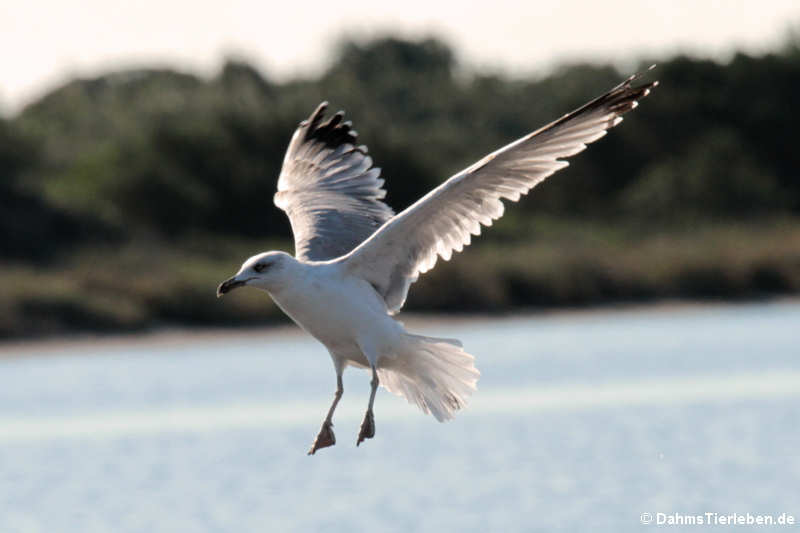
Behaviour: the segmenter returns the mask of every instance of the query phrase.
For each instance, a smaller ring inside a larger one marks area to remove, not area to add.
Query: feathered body
[[[287,255],[281,258],[280,276],[275,276],[268,285],[260,286],[268,291],[278,306],[297,324],[324,345],[328,349],[338,375],[348,366],[364,368],[376,367],[381,384],[391,392],[403,396],[420,407],[426,413],[432,413],[440,422],[452,418],[456,410],[465,405],[469,396],[475,389],[479,373],[474,366],[474,358],[462,350],[458,341],[409,334],[401,323],[390,315],[383,299],[367,281],[351,274],[341,261],[300,263]],[[335,302],[335,307],[328,306],[326,302]]]

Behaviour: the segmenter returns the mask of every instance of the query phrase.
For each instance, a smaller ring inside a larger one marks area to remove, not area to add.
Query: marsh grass
[[[411,294],[408,304],[413,308],[446,311],[499,311],[524,307],[584,306],[615,302],[638,302],[665,299],[730,299],[759,298],[800,291],[800,222],[778,220],[759,224],[708,225],[696,230],[672,229],[653,233],[593,225],[551,226],[548,234],[537,232],[530,243],[511,243],[489,244],[468,249],[459,260],[438,265],[436,269],[422,278]]]
[[[655,232],[626,227],[539,219],[524,233],[509,234],[501,225],[449,262],[440,262],[434,270],[421,278],[411,291],[406,309],[454,313],[504,312],[522,309],[586,306],[620,302],[642,302],[666,299],[753,299],[800,292],[800,220],[780,219],[754,224],[707,224],[697,228],[672,228]],[[235,291],[222,300],[215,297],[216,284],[236,272],[242,260],[255,252],[271,248],[291,250],[290,243],[203,238],[181,240],[180,248],[163,242],[140,240],[122,247],[83,250],[56,258],[46,266],[32,267],[10,264],[0,265],[0,335],[4,337],[34,336],[81,332],[133,331],[168,326],[240,326],[272,323],[286,319],[266,295],[256,290]]]

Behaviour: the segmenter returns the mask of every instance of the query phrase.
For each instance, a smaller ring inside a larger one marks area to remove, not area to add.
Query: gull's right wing
[[[607,130],[622,121],[622,115],[635,108],[637,104],[658,82],[632,85],[642,75],[634,75],[605,94],[557,120],[488,155],[473,165],[458,173],[386,223],[342,260],[349,272],[366,280],[382,295],[390,312],[397,312],[405,302],[409,286],[423,273],[431,269],[439,257],[449,261],[453,251],[460,251],[470,243],[471,235],[479,235],[481,224],[488,226],[504,213],[503,199],[516,201],[533,187],[558,170],[568,166],[568,162],[561,159],[580,153],[590,143],[604,136]]]

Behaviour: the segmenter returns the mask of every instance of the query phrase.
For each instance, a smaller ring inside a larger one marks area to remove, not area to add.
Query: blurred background
[[[485,7],[447,17],[452,9],[412,18],[390,11],[364,18],[339,14],[336,25],[310,22],[295,8],[226,11],[214,35],[216,10],[128,8],[113,16],[99,4],[77,18],[75,27],[49,35],[50,25],[60,24],[57,5],[43,13],[45,27],[30,33],[36,8],[21,9],[16,33],[4,34],[5,48],[21,50],[15,62],[41,62],[25,69],[4,71],[10,108],[0,127],[0,257],[0,336],[14,337],[85,331],[139,330],[166,325],[239,325],[285,319],[259,294],[234,294],[222,304],[214,299],[215,284],[237,270],[243,258],[270,248],[293,250],[288,221],[272,202],[283,153],[294,128],[324,99],[347,112],[387,181],[388,202],[397,212],[483,155],[564,114],[655,61],[661,86],[624,124],[515,207],[460,257],[425,276],[410,295],[408,310],[458,312],[497,311],[672,299],[742,299],[796,293],[800,288],[800,163],[794,132],[800,74],[800,38],[792,23],[799,10],[776,2],[776,21],[756,1],[722,9],[715,3],[662,5],[654,13],[641,3],[622,21],[576,3],[541,18],[536,2],[525,8],[508,3],[498,14]],[[621,1],[603,8],[611,12],[633,8]],[[277,37],[252,35],[253,24]],[[564,46],[560,56],[551,38]],[[192,61],[194,49],[206,55]]]
[[[796,121],[800,113],[800,7],[792,1],[688,2],[494,2],[479,6],[410,0],[399,5],[286,3],[85,2],[77,6],[41,0],[2,6],[0,44],[7,52],[0,78],[0,336],[0,496],[2,531],[93,531],[261,530],[271,523],[278,530],[562,530],[640,530],[640,512],[793,512],[800,522],[800,501],[787,488],[800,473],[798,419],[800,306],[792,299],[800,290],[800,162]],[[412,289],[406,310],[434,317],[411,322],[425,333],[463,338],[484,374],[474,406],[455,422],[442,427],[386,393],[379,397],[377,438],[356,450],[353,445],[367,385],[361,373],[348,373],[339,446],[310,460],[304,457],[335,384],[323,347],[289,329],[252,329],[233,335],[220,328],[289,324],[265,294],[243,290],[217,301],[214,288],[252,254],[269,248],[293,251],[289,223],[272,201],[285,147],[295,127],[323,100],[347,112],[387,182],[387,202],[398,211],[485,154],[557,118],[653,63],[660,85],[624,122],[525,198],[463,253],[426,275]],[[407,496],[393,498],[392,483]]]

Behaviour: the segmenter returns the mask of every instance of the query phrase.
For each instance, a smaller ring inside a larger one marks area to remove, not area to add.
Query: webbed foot
[[[317,450],[327,447],[335,445],[336,441],[333,429],[333,425],[331,421],[327,420],[322,424],[320,431],[307,455],[314,455]]]
[[[366,439],[373,438],[375,434],[375,427],[373,411],[370,408],[366,413],[365,417],[361,425],[360,431],[357,442],[357,446]]]

